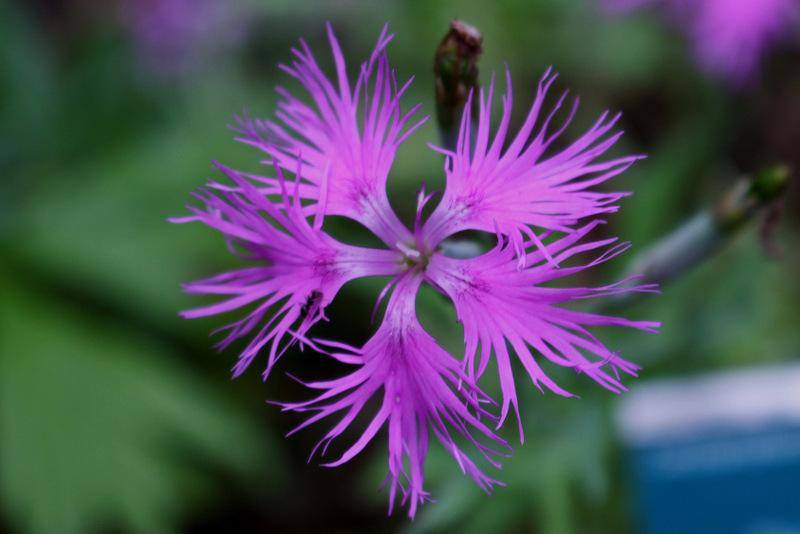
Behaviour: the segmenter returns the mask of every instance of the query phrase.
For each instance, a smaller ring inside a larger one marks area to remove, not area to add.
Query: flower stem
[[[788,185],[790,172],[786,166],[778,165],[763,170],[748,178],[742,178],[724,195],[716,205],[699,213],[645,250],[632,261],[627,274],[641,276],[636,283],[645,284],[665,284],[681,276],[714,255],[744,227],[779,201]],[[609,305],[615,307],[626,305],[635,300],[637,293],[631,292],[610,300]]]

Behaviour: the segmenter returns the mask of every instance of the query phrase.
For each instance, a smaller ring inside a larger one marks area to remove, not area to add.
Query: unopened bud
[[[437,48],[434,63],[435,84],[438,122],[444,145],[450,149],[454,148],[460,117],[470,92],[479,88],[477,62],[482,50],[482,35],[475,27],[458,20],[453,20],[449,30]]]
[[[755,213],[772,204],[782,196],[789,183],[790,171],[786,165],[777,165],[760,170],[750,178],[743,178],[734,186],[715,208],[715,219],[723,231],[733,231],[753,217]]]

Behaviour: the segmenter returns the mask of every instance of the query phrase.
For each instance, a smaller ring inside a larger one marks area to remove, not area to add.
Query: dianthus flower
[[[800,6],[796,0],[604,0],[605,4],[612,9],[626,10],[649,5],[662,5],[677,26],[686,31],[691,41],[697,61],[705,71],[739,84],[750,81],[757,76],[760,64],[766,52],[771,46],[788,37],[800,22]]]
[[[339,419],[318,444],[322,452],[368,411],[373,396],[382,400],[355,442],[328,466],[340,466],[361,452],[383,427],[388,430],[388,476],[390,512],[399,491],[411,517],[429,496],[424,487],[424,463],[431,435],[437,439],[467,475],[489,493],[499,482],[486,474],[475,460],[499,468],[498,458],[508,454],[508,443],[495,433],[512,407],[520,419],[511,360],[516,356],[535,385],[563,395],[571,395],[546,376],[540,365],[542,359],[583,373],[614,393],[624,389],[618,371],[634,375],[638,367],[606,348],[588,329],[598,325],[617,325],[652,331],[659,325],[565,309],[564,303],[616,293],[654,289],[622,282],[604,287],[549,287],[546,283],[574,275],[618,255],[628,246],[613,239],[583,240],[601,221],[580,222],[615,210],[624,193],[597,192],[591,189],[627,169],[639,156],[598,161],[622,134],[611,132],[618,118],[603,114],[588,131],[560,151],[551,148],[571,120],[578,102],[558,128],[551,130],[551,122],[565,98],[561,97],[551,112],[542,116],[545,98],[556,77],[549,70],[542,76],[532,107],[516,135],[509,136],[512,98],[509,74],[499,126],[493,134],[490,127],[494,82],[479,96],[474,145],[470,135],[474,118],[465,112],[455,150],[435,148],[445,156],[446,190],[430,217],[423,221],[423,209],[434,195],[420,191],[413,228],[407,228],[393,212],[386,193],[387,176],[398,148],[427,118],[415,119],[419,105],[403,112],[400,102],[412,80],[399,86],[385,51],[392,37],[384,28],[370,57],[362,65],[352,87],[341,50],[329,24],[328,33],[336,74],[333,81],[321,70],[305,41],[292,51],[294,60],[280,68],[301,83],[309,98],[302,101],[283,88],[276,89],[282,97],[274,120],[238,119],[236,138],[265,152],[270,172],[262,176],[217,165],[227,182],[214,181],[194,194],[203,207],[189,207],[192,213],[173,222],[199,221],[221,232],[232,249],[252,265],[185,285],[187,292],[226,296],[221,302],[182,313],[188,319],[247,309],[244,316],[225,327],[221,348],[242,337],[249,340],[233,370],[238,376],[260,355],[266,356],[264,379],[287,348],[295,343],[306,345],[351,367],[350,372],[334,380],[300,382],[318,394],[305,402],[283,403],[283,409],[310,414],[297,430],[336,415]],[[325,318],[325,309],[346,282],[373,275],[391,278],[377,300],[389,297],[381,325],[361,348],[309,336],[309,328]],[[425,282],[452,300],[465,330],[465,354],[454,358],[418,322],[415,296]],[[467,229],[491,232],[498,240],[493,250],[467,260],[445,257],[441,245],[446,238]],[[378,249],[347,245],[325,233],[326,215],[346,216],[368,227],[386,246]],[[501,412],[498,416],[485,409],[494,402],[475,383],[494,355],[502,392]],[[588,262],[575,264],[568,259],[582,253],[595,254]]]

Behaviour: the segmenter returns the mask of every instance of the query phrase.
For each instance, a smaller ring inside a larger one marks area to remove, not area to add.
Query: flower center
[[[425,270],[430,260],[431,253],[426,251],[420,251],[420,247],[414,245],[410,245],[400,242],[395,245],[402,254],[402,262],[406,270],[410,270],[415,269],[421,271]]]

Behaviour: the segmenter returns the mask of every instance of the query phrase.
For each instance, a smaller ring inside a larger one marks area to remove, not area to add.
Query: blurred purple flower
[[[800,22],[800,4],[795,0],[604,0],[605,6],[615,11],[624,11],[645,6],[662,6],[681,29],[685,29],[691,39],[697,61],[707,72],[727,79],[738,84],[743,84],[757,77],[760,64],[769,48],[778,42],[790,36]]]
[[[129,31],[140,61],[150,74],[163,78],[175,78],[198,67],[216,52],[229,48],[240,40],[243,31],[237,27],[242,21],[233,5],[215,0],[122,0],[120,12],[122,23]]]
[[[390,208],[385,183],[397,149],[427,118],[414,119],[418,105],[403,113],[399,102],[412,80],[399,86],[385,51],[393,36],[385,29],[351,89],[341,49],[329,25],[328,34],[336,71],[333,81],[322,72],[304,40],[293,52],[293,62],[280,68],[301,83],[310,97],[304,102],[281,87],[276,120],[238,119],[238,140],[263,150],[274,173],[266,177],[218,166],[229,182],[213,182],[195,194],[204,207],[190,207],[192,214],[173,222],[199,221],[223,233],[231,250],[254,265],[186,285],[188,293],[226,295],[222,302],[182,313],[189,319],[250,307],[245,317],[226,326],[221,348],[242,337],[251,338],[234,369],[234,376],[243,372],[263,349],[268,353],[264,379],[287,348],[298,342],[354,367],[351,373],[334,380],[300,383],[321,393],[306,402],[280,404],[284,409],[312,414],[295,431],[341,412],[341,418],[319,443],[323,451],[367,410],[368,400],[380,394],[382,403],[354,444],[329,466],[339,466],[360,453],[382,428],[388,427],[390,512],[399,489],[411,517],[429,495],[424,489],[424,464],[431,432],[468,475],[488,493],[499,482],[484,474],[458,443],[469,445],[488,463],[499,468],[496,458],[507,454],[509,445],[487,425],[501,426],[511,406],[519,413],[507,343],[511,344],[534,384],[568,395],[543,373],[531,348],[551,362],[585,374],[613,392],[624,390],[617,371],[634,375],[638,367],[612,352],[587,330],[594,325],[614,325],[654,331],[659,324],[566,310],[562,303],[630,291],[653,291],[653,286],[630,286],[629,280],[599,288],[552,288],[546,282],[575,275],[621,253],[628,245],[611,238],[578,244],[600,221],[577,227],[582,219],[617,210],[616,202],[628,193],[598,193],[590,189],[627,169],[639,156],[597,161],[621,135],[609,132],[617,120],[604,114],[588,132],[559,152],[549,148],[569,124],[577,106],[554,132],[549,126],[565,95],[542,121],[539,114],[556,75],[545,73],[528,117],[509,145],[505,147],[512,102],[510,76],[499,131],[489,135],[493,82],[485,96],[481,91],[474,149],[470,145],[471,118],[467,112],[461,123],[458,147],[445,153],[446,190],[435,212],[423,223],[423,208],[435,195],[420,191],[414,225],[409,230]],[[307,335],[346,282],[366,276],[391,276],[375,307],[390,294],[381,326],[361,348]],[[428,283],[452,300],[465,330],[466,353],[461,361],[449,354],[423,328],[416,317],[416,295],[422,283]],[[443,256],[442,241],[465,228],[493,232],[498,240],[494,250],[469,260]],[[323,228],[325,215],[345,216],[363,224],[384,242],[385,248],[375,249],[346,245],[329,236]],[[499,418],[483,407],[493,402],[476,384],[494,351],[504,398]],[[557,267],[575,254],[607,249],[585,265]]]

